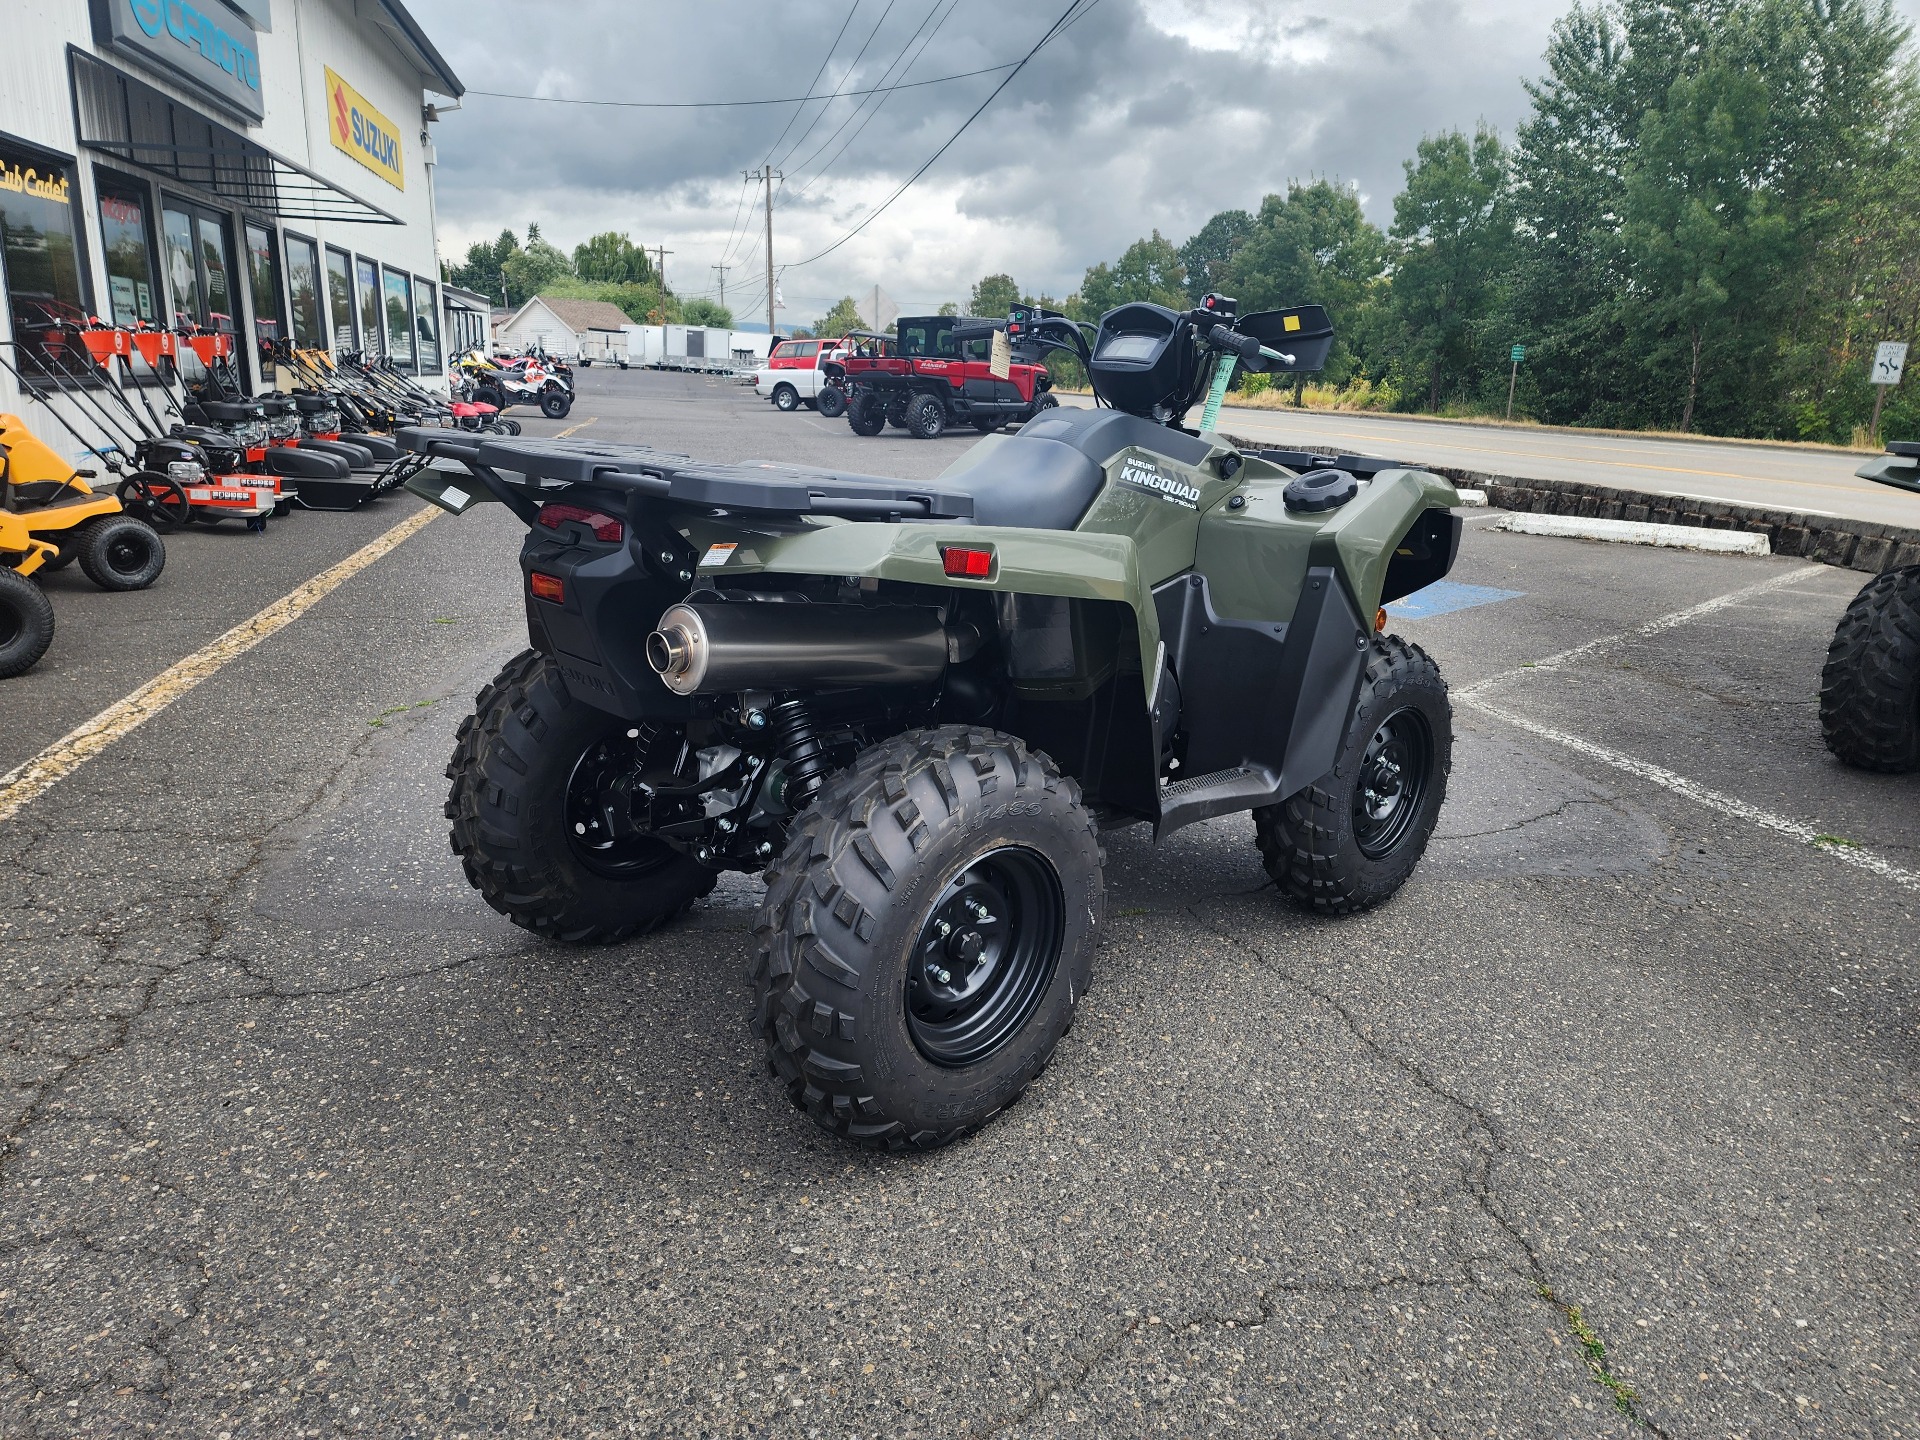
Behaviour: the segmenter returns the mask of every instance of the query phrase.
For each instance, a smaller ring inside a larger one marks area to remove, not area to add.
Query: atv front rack
[[[899,480],[763,461],[719,465],[637,444],[575,439],[489,436],[424,427],[407,427],[395,436],[409,450],[433,459],[457,461],[494,496],[524,519],[531,519],[540,492],[577,485],[591,486],[693,506],[791,516],[826,516],[863,520],[971,520],[975,505],[970,493],[905,484]]]

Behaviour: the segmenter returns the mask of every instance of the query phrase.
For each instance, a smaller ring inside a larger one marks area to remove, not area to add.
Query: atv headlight
[[[204,467],[197,462],[189,460],[177,460],[167,463],[166,470],[168,479],[182,486],[197,484],[204,478],[205,472]]]

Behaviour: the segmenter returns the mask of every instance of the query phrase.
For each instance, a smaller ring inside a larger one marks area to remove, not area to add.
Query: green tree
[[[955,301],[947,301],[941,303],[935,313],[940,316],[954,317],[959,315],[959,307]]]
[[[1243,313],[1313,302],[1326,306],[1335,323],[1336,339],[1324,372],[1332,383],[1343,384],[1353,373],[1369,332],[1368,303],[1385,266],[1385,236],[1363,216],[1355,190],[1321,179],[1304,185],[1294,181],[1285,195],[1270,194],[1263,199],[1253,233],[1240,248],[1227,273],[1227,288],[1239,301]]]
[[[534,295],[542,293],[552,282],[565,278],[576,278],[570,261],[564,253],[534,234],[525,248],[516,251],[505,260],[503,267],[511,304],[517,304]]]
[[[844,296],[832,308],[812,326],[816,335],[838,337],[850,330],[867,328],[866,323],[859,313],[854,300],[851,296]]]
[[[1186,308],[1186,277],[1178,250],[1155,229],[1150,237],[1134,242],[1111,267],[1102,261],[1086,271],[1079,293],[1084,306],[1094,318],[1124,303],[1147,302],[1174,308]]]
[[[500,298],[503,303],[508,303],[502,289],[505,262],[520,249],[519,241],[511,230],[503,229],[495,242],[477,242],[469,246],[464,260],[451,268],[447,276],[449,283],[487,296]]]
[[[624,283],[643,283],[654,279],[653,267],[645,250],[635,246],[625,233],[605,232],[594,236],[574,249],[573,270],[582,280]]]
[[[1005,317],[1014,305],[1022,303],[1022,292],[1011,276],[1001,273],[984,277],[973,286],[966,313],[974,318],[992,319]]]
[[[732,329],[734,324],[733,312],[711,298],[699,297],[680,302],[680,308],[683,323],[717,328]]]
[[[1472,390],[1511,256],[1514,239],[1507,154],[1496,133],[1483,127],[1471,140],[1457,131],[1421,140],[1415,160],[1405,162],[1406,188],[1395,198],[1394,261],[1390,299],[1397,341],[1410,368],[1425,372],[1429,408],[1438,411],[1445,394]]]
[[[686,319],[679,300],[670,293],[663,296],[656,282],[630,283],[585,281],[571,275],[556,277],[541,288],[539,293],[547,297],[602,300],[617,306],[633,321],[644,324],[681,323]]]
[[[1197,306],[1205,294],[1222,286],[1238,253],[1255,232],[1256,224],[1253,216],[1244,210],[1234,209],[1217,213],[1180,248],[1179,256],[1186,275],[1188,302]]]

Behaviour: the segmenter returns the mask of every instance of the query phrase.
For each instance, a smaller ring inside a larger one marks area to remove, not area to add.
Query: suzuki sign
[[[93,0],[96,39],[103,45],[163,73],[167,78],[200,92],[224,108],[257,125],[265,115],[256,31],[250,21],[218,0]]]
[[[333,145],[399,189],[404,190],[404,160],[400,133],[394,122],[372,106],[360,93],[329,68],[324,67],[329,136]]]

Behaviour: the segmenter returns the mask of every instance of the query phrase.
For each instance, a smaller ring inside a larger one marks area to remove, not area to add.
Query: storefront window
[[[263,362],[269,361],[274,347],[282,335],[278,268],[272,232],[259,225],[248,223],[245,227],[246,252],[257,349]]]
[[[425,375],[437,373],[441,365],[437,317],[436,288],[432,283],[416,278],[413,283],[414,292],[416,349],[419,373]]]
[[[399,368],[411,369],[414,359],[410,278],[401,272],[386,269],[383,273],[387,345],[387,354]]]
[[[355,314],[352,293],[350,256],[345,252],[329,247],[326,252],[326,280],[329,309],[333,324],[332,347],[337,354],[354,350]]]
[[[154,280],[148,201],[135,190],[110,190],[103,177],[96,177],[100,188],[101,234],[109,291],[109,306],[113,323],[125,327],[159,322]]]
[[[0,244],[3,248],[7,296],[21,363],[36,365],[44,339],[55,324],[86,319],[72,202],[73,180],[71,166],[28,155],[0,152]]]
[[[360,319],[361,342],[368,359],[377,359],[381,353],[381,341],[384,325],[377,267],[373,261],[363,257],[356,260],[355,270]]]
[[[292,339],[296,347],[310,348],[324,344],[324,329],[320,309],[317,247],[313,241],[289,234],[285,238],[289,305]]]
[[[198,281],[192,215],[167,207],[163,212],[165,259],[175,327],[190,327],[201,324],[204,312]]]

